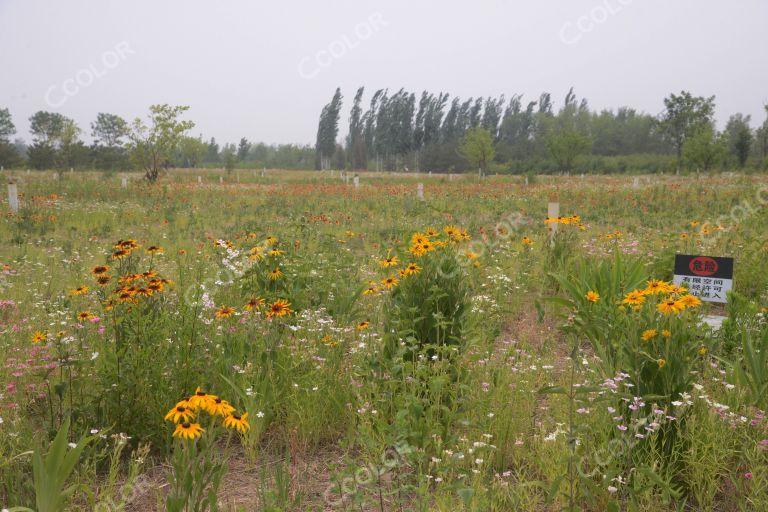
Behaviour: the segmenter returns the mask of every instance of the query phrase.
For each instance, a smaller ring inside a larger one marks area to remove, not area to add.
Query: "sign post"
[[[548,211],[547,215],[549,219],[557,219],[559,216],[559,203],[555,202],[549,202],[548,205]],[[557,231],[558,223],[556,222],[549,222],[548,226],[550,237],[552,239]]]
[[[424,198],[424,187],[423,183],[418,183],[417,186],[417,195],[418,199],[423,200]]]
[[[10,208],[13,213],[17,213],[19,208],[17,188],[16,184],[13,182],[8,182],[8,194],[9,204]]]
[[[677,254],[675,258],[675,267],[673,283],[679,286],[687,286],[689,293],[706,302],[727,303],[727,292],[732,290],[733,282],[734,259],[729,257],[719,257],[684,255]]]

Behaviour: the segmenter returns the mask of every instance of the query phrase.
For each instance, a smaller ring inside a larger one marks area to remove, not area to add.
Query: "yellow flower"
[[[214,416],[218,415],[224,417],[229,415],[236,410],[227,401],[217,397],[213,402],[209,404],[207,411],[210,415]]]
[[[269,279],[274,281],[279,279],[284,275],[282,271],[278,268],[276,268],[268,272],[268,277]]]
[[[387,267],[396,266],[399,262],[399,260],[397,256],[392,256],[379,261],[379,265],[382,267],[387,268]]]
[[[622,304],[626,305],[630,305],[634,306],[642,304],[645,302],[645,298],[642,292],[637,290],[633,290],[626,294],[623,300],[622,299]]]
[[[249,250],[249,254],[248,259],[252,261],[259,261],[263,259],[262,248],[258,246],[255,246]]]
[[[275,257],[280,256],[285,253],[283,252],[285,251],[275,248],[271,249],[270,249],[267,254],[269,256]]]
[[[34,343],[39,343],[47,341],[48,337],[47,333],[42,331],[36,331],[33,335],[31,339],[33,344]]]
[[[177,424],[176,428],[173,434],[173,437],[177,437],[181,439],[186,438],[191,440],[200,437],[205,430],[197,423],[181,423]]]
[[[234,429],[242,433],[244,433],[251,428],[247,420],[248,414],[247,411],[245,414],[239,415],[233,413],[224,418],[224,424],[225,427]]]
[[[109,268],[109,267],[101,265],[100,266],[96,266],[91,269],[91,271],[95,276],[99,276],[104,274],[108,272]]]
[[[188,406],[193,409],[197,409],[199,408],[207,411],[210,407],[215,401],[217,397],[214,395],[208,394],[202,391],[198,385],[195,392],[192,396],[187,399]]]
[[[174,422],[172,423],[178,423],[180,422],[187,423],[195,417],[194,411],[189,407],[187,400],[182,400],[175,405],[166,415],[164,419],[168,421],[169,420]]]
[[[281,317],[291,314],[293,311],[290,307],[291,303],[286,301],[282,299],[278,299],[270,305],[267,314],[267,318],[272,318],[276,316]]]
[[[274,245],[278,242],[278,238],[270,235],[266,239],[267,245],[271,245],[270,246]]]
[[[653,338],[657,335],[657,330],[655,329],[650,329],[646,330],[642,333],[641,338],[644,341],[648,341]]]
[[[670,283],[659,280],[652,280],[654,279],[648,281],[647,286],[643,292],[643,293],[648,294],[656,294],[669,292]]]
[[[235,312],[235,309],[232,307],[226,306],[222,306],[213,314],[217,318],[228,318],[232,316]]]
[[[689,294],[681,296],[678,300],[686,307],[692,308],[701,305],[701,300],[696,296]]]
[[[661,369],[665,367],[667,363],[665,359],[661,358],[662,359],[658,359],[657,363],[660,370]]]
[[[666,298],[657,305],[657,310],[663,314],[668,315],[675,314],[681,312],[685,307],[680,301],[672,298]]]
[[[661,336],[667,338],[671,337],[671,333],[669,330],[665,329],[661,331]]]
[[[86,294],[89,290],[90,289],[86,286],[81,286],[70,291],[70,295],[75,296]]]
[[[591,290],[586,293],[585,298],[590,302],[594,303],[598,302],[600,298],[599,293]]]
[[[698,351],[699,355],[703,356],[707,353],[707,349],[705,346],[701,346]]]
[[[404,268],[404,272],[406,276],[418,274],[421,270],[421,267],[414,263],[409,263],[409,265]]]
[[[161,254],[165,251],[162,247],[156,246],[150,246],[144,250],[146,251],[146,252],[153,255],[157,254]]]
[[[370,286],[365,290],[363,291],[363,295],[367,295],[374,294],[378,292],[378,287],[374,286]]]
[[[381,285],[385,288],[390,289],[397,285],[400,282],[393,276],[382,280]]]
[[[368,329],[370,324],[369,321],[361,321],[356,325],[357,330],[364,330]]]
[[[253,297],[244,305],[244,309],[248,311],[252,311],[254,309],[259,309],[263,304],[264,306],[265,301],[264,299],[257,297]]]
[[[77,319],[81,321],[87,321],[93,318],[93,314],[88,311],[82,311],[77,314]]]
[[[476,259],[478,256],[477,254],[473,252],[468,250],[469,251],[465,251],[465,256],[468,258],[466,259],[472,260]]]
[[[533,245],[533,241],[527,236],[522,237],[522,241],[523,245],[527,246],[531,246]]]

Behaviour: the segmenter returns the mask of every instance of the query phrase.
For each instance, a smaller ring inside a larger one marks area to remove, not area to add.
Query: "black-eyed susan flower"
[[[626,294],[624,298],[622,299],[621,303],[625,305],[636,306],[643,304],[646,300],[644,295],[641,291],[633,290]]]
[[[533,245],[533,241],[527,236],[524,236],[522,239],[522,244],[525,246],[531,246]]]
[[[96,278],[97,285],[102,286],[106,286],[111,280],[110,276],[106,275],[101,275]]]
[[[266,314],[268,318],[278,317],[282,317],[293,313],[293,311],[290,307],[291,303],[282,299],[278,299],[270,304]]]
[[[154,246],[150,246],[145,249],[146,252],[153,255],[157,254],[161,254],[165,251],[162,247],[152,245]]]
[[[192,440],[200,437],[205,430],[199,424],[195,423],[178,423],[174,432],[172,436],[182,439],[186,438]]]
[[[643,293],[648,294],[653,294],[668,293],[669,289],[670,283],[664,281],[651,279],[647,282],[647,286],[643,291]]]
[[[397,256],[393,256],[385,258],[379,261],[379,265],[384,268],[395,266],[399,263],[399,260]]]
[[[696,307],[701,305],[701,300],[696,296],[689,294],[687,294],[682,296],[678,299],[684,306],[689,308]]]
[[[213,315],[217,318],[228,318],[232,316],[235,312],[235,308],[228,306],[221,306]]]
[[[212,403],[216,400],[217,396],[216,395],[212,395],[202,391],[198,385],[194,394],[187,399],[188,406],[193,409],[197,409],[199,408],[207,411]]]
[[[284,251],[276,248],[273,248],[268,251],[267,255],[271,257],[278,257],[284,254]]]
[[[190,408],[187,399],[179,402],[168,412],[164,418],[167,421],[171,421],[174,423],[187,423],[195,417],[195,414],[192,408]]]
[[[391,277],[386,278],[381,281],[381,285],[383,288],[390,289],[396,286],[399,282],[400,281],[393,276],[389,276]]]
[[[421,267],[416,264],[412,262],[413,263],[410,263],[403,269],[406,276],[414,275],[419,273],[421,271]]]
[[[35,331],[31,338],[32,343],[39,343],[47,341],[48,337],[47,333],[43,331]]]
[[[362,321],[357,324],[356,326],[357,330],[366,330],[369,328],[370,324],[370,322],[366,320],[367,321]]]
[[[219,416],[226,417],[235,411],[235,408],[229,404],[226,400],[216,397],[213,402],[209,404],[208,408],[206,410],[210,415],[215,416]]]
[[[225,418],[223,423],[226,428],[230,428],[236,430],[241,433],[245,434],[244,433],[251,428],[249,423],[247,419],[248,414],[247,412],[241,415],[233,413],[226,417]]]
[[[255,310],[253,309],[258,309],[265,304],[265,300],[259,297],[253,297],[243,306],[245,310],[250,311]]]
[[[282,271],[278,268],[276,268],[268,272],[267,276],[269,279],[274,281],[279,279],[284,275]]]
[[[657,305],[657,311],[665,315],[669,315],[679,313],[686,307],[678,300],[670,297],[663,300]]]
[[[70,295],[74,296],[83,295],[87,293],[88,293],[89,289],[87,286],[80,286],[70,291]]]
[[[77,319],[81,321],[87,321],[95,317],[93,315],[90,311],[82,311],[77,314]]]
[[[91,269],[91,273],[95,275],[96,276],[100,276],[107,273],[109,270],[109,266],[100,265],[96,266]]]

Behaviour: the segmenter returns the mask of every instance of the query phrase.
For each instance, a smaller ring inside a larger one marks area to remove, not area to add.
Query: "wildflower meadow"
[[[363,172],[353,178],[338,171],[216,170],[163,170],[152,184],[138,173],[5,171],[18,190],[19,211],[13,212],[2,188],[0,231],[0,509],[14,511],[521,511],[768,511],[768,181],[764,174],[501,176]],[[675,254],[733,257],[735,270],[727,304],[707,303],[673,280]]]

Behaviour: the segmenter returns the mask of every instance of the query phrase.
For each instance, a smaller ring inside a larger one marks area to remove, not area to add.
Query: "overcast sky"
[[[442,91],[461,97],[524,93],[524,101],[536,99],[542,91],[551,92],[557,109],[570,86],[594,108],[614,108],[627,105],[652,114],[662,111],[664,95],[686,89],[697,95],[715,95],[720,126],[733,112],[752,114],[753,126],[763,122],[768,95],[768,0],[665,0],[419,0],[376,2],[360,0],[231,1],[151,0],[0,0],[0,108],[9,107],[20,136],[29,139],[27,118],[37,110],[53,110],[73,118],[86,133],[97,112],[116,113],[128,119],[144,114],[151,103],[189,104],[188,118],[197,122],[192,134],[233,142],[244,136],[253,141],[314,143],[319,112],[339,85],[345,95],[344,120],[356,88],[364,84],[368,93],[379,88]]]

